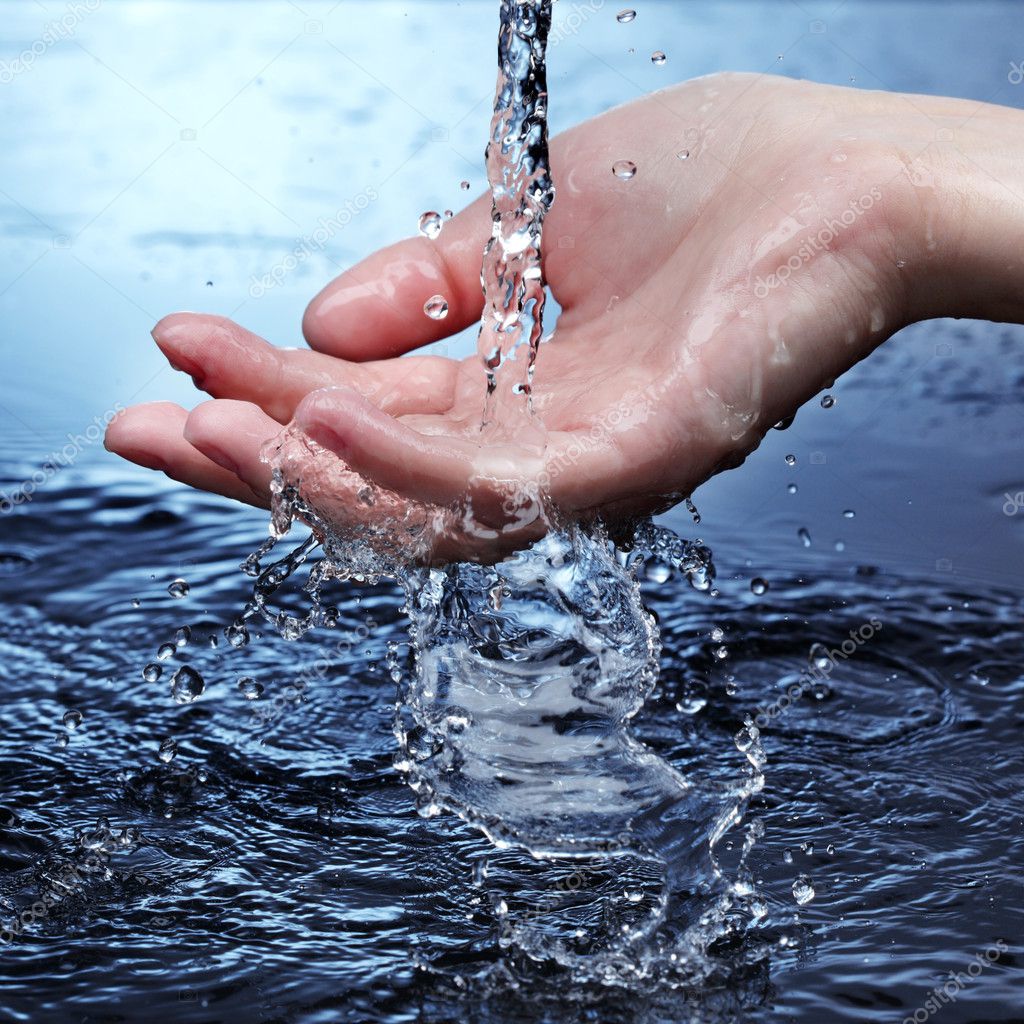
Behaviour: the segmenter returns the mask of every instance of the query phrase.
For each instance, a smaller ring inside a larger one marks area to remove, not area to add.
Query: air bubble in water
[[[810,877],[805,874],[801,874],[794,882],[792,888],[794,898],[799,905],[804,905],[813,900],[816,894],[814,886]]]
[[[627,180],[631,179],[635,176],[637,169],[636,164],[629,160],[620,160],[613,164],[612,169],[613,174],[618,178],[622,180]]]
[[[264,687],[251,677],[242,677],[238,680],[237,687],[240,693],[248,700],[253,701],[258,699],[264,693]]]
[[[667,60],[667,58],[664,52],[659,50],[652,53],[651,58],[651,62],[656,66],[661,66],[665,64]]]
[[[169,738],[162,741],[159,747],[158,754],[159,760],[165,763],[170,763],[176,755],[177,751],[177,745],[175,740]]]
[[[162,673],[162,666],[155,663],[149,663],[144,667],[142,675],[146,682],[154,682],[158,681]]]
[[[168,586],[167,590],[171,597],[178,599],[182,599],[189,595],[190,590],[190,586],[187,581],[181,578],[177,578]]]
[[[420,216],[418,224],[420,234],[430,239],[436,239],[440,234],[443,224],[440,214],[434,211],[427,211]]]
[[[811,546],[811,538],[809,532],[806,528],[802,527],[798,529],[798,536],[806,549]]]
[[[191,704],[202,695],[205,689],[205,684],[201,675],[189,666],[181,666],[173,675],[171,679],[171,690],[173,698],[177,704]]]
[[[69,710],[63,715],[62,719],[63,723],[69,730],[74,731],[81,724],[83,717],[81,712],[77,710]]]
[[[785,457],[785,461],[788,466],[792,466],[796,464],[796,459],[795,455],[791,454],[787,454]]]
[[[157,657],[160,661],[164,661],[173,656],[176,650],[176,646],[172,643],[162,643],[157,651]]]
[[[429,318],[436,320],[442,320],[448,315],[449,307],[447,300],[441,295],[433,295],[424,305],[424,311]]]
[[[831,395],[826,395],[822,397],[820,404],[822,408],[827,409],[832,408],[835,404],[835,398]]]
[[[753,594],[757,596],[761,596],[766,593],[769,588],[768,582],[759,576],[751,580],[750,587]]]
[[[616,20],[621,24],[626,24],[632,22],[636,17],[636,11],[633,9],[622,9],[616,16]]]

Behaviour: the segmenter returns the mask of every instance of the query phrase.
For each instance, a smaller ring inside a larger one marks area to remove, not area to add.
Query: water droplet
[[[158,681],[162,673],[162,666],[155,663],[149,663],[144,667],[142,675],[146,682],[154,682]]]
[[[788,848],[786,848],[783,853],[783,859],[786,864],[790,864],[793,862],[793,858],[792,851]]]
[[[637,169],[636,164],[629,160],[621,160],[614,163],[612,167],[612,171],[615,176],[622,180],[627,180],[631,179],[635,176]]]
[[[801,874],[794,882],[792,888],[793,894],[796,901],[799,905],[804,905],[813,900],[816,894],[814,886],[810,877],[805,874]]]
[[[445,219],[451,219],[454,215],[454,211],[450,209],[445,209],[444,214]]]
[[[448,314],[449,310],[449,306],[446,299],[440,295],[433,295],[424,305],[424,311],[426,315],[435,320],[440,320],[445,318]]]
[[[237,685],[238,691],[248,700],[253,701],[258,699],[264,693],[264,687],[254,679],[250,677],[241,677],[238,681]]]
[[[239,648],[246,646],[249,642],[250,637],[248,630],[243,622],[235,622],[224,629],[224,635],[232,647]]]
[[[162,643],[157,651],[157,657],[160,661],[164,661],[172,657],[176,650],[176,646],[171,643]]]
[[[855,516],[855,510],[848,509],[843,511],[843,517],[849,519],[853,519]]]
[[[624,890],[623,896],[628,902],[635,903],[641,902],[643,898],[643,892],[636,890]]]
[[[464,191],[470,190],[470,183],[467,179],[460,182],[460,188]]]
[[[176,630],[174,637],[174,642],[177,648],[184,648],[188,643],[191,637],[191,629],[187,626],[183,626]]]
[[[178,599],[182,599],[189,595],[190,587],[186,580],[181,578],[177,578],[168,586],[167,590],[171,597]]]
[[[780,430],[780,431],[788,429],[792,424],[796,416],[791,416],[779,421],[779,422],[774,425],[773,429]]]
[[[440,215],[434,211],[427,211],[420,216],[418,224],[420,234],[430,239],[436,239],[439,235],[443,225],[443,221]]]
[[[55,745],[60,749],[65,749],[68,745],[68,736],[64,733],[60,733],[55,736],[54,741]]]
[[[672,572],[671,566],[661,561],[653,560],[645,565],[644,573],[645,577],[652,582],[660,584],[666,582],[671,578]]]
[[[696,714],[704,708],[707,704],[707,698],[700,696],[692,696],[683,699],[676,703],[676,708],[679,712],[690,715]]]
[[[677,153],[677,157],[680,161],[684,161],[690,158],[690,150],[682,150]]]
[[[171,690],[173,698],[177,704],[190,704],[199,698],[205,690],[205,684],[201,675],[189,666],[180,666],[171,677]]]
[[[177,745],[175,740],[169,738],[162,741],[159,747],[158,756],[160,761],[164,763],[170,763],[176,755],[177,751]]]
[[[833,660],[829,654],[827,648],[819,642],[815,642],[810,649],[808,659],[810,665],[820,670],[826,670],[833,664]]]
[[[713,642],[719,643],[723,641],[725,636],[724,630],[720,627],[716,626],[711,629],[710,636]]]
[[[835,398],[831,395],[826,395],[822,397],[820,404],[822,408],[828,409],[833,407],[835,404]]]
[[[809,532],[806,528],[802,527],[798,529],[798,536],[806,549],[811,546],[811,538]]]
[[[77,710],[69,710],[64,714],[62,719],[63,723],[69,730],[73,731],[77,729],[81,723],[83,719],[82,713]]]
[[[826,853],[830,856],[834,856],[836,851],[834,844],[829,843],[826,848]]]
[[[905,259],[898,259],[895,264],[898,269],[901,269],[905,267],[906,263]]]
[[[662,51],[659,50],[652,53],[651,58],[651,62],[656,66],[661,66],[665,64],[667,60],[666,54]]]
[[[796,483],[791,483],[787,485],[787,489],[788,493],[792,494],[796,494],[798,491],[798,487]]]
[[[768,582],[759,576],[751,580],[750,586],[751,592],[757,596],[761,596],[767,592],[769,588]]]
[[[632,22],[636,17],[636,11],[633,9],[622,9],[616,16],[616,20],[621,24],[626,24]]]
[[[792,466],[796,464],[796,459],[795,455],[791,454],[787,454],[785,457],[785,461],[787,465]]]

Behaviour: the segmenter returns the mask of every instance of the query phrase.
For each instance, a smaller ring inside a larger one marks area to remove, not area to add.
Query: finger
[[[267,507],[268,503],[267,491],[256,492],[232,473],[213,462],[185,440],[183,433],[188,414],[185,409],[168,402],[157,402],[131,407],[108,425],[104,442],[107,449],[136,464],[165,473],[168,477],[191,486],[250,504]]]
[[[452,403],[456,366],[451,361],[435,357],[419,357],[406,360],[356,365],[317,352],[279,349],[225,317],[191,313],[176,313],[162,319],[153,329],[153,337],[173,367],[191,375],[197,386],[212,396],[255,404],[280,423],[288,423],[301,399],[312,390],[340,385],[353,387],[371,401],[395,415],[417,412],[445,411]]]
[[[333,389],[310,395],[296,410],[295,424],[316,441],[339,455],[350,467],[382,486],[416,500],[444,506],[468,498],[476,515],[495,523],[511,495],[526,492],[545,496],[556,508],[572,513],[630,500],[637,492],[657,496],[667,488],[667,465],[672,465],[676,452],[687,450],[672,422],[649,418],[640,404],[616,430],[587,428],[549,432],[542,456],[515,445],[482,445],[468,438],[419,431],[381,412],[350,389]]]
[[[269,495],[272,470],[261,458],[264,445],[281,433],[281,425],[255,405],[239,401],[225,400],[212,400],[202,404],[189,413],[184,429],[184,439],[208,459],[230,472],[256,492]]]
[[[322,290],[307,307],[303,322],[303,333],[313,349],[355,361],[390,358],[455,333],[479,319],[483,306],[480,278],[481,255],[491,229],[489,196],[483,196],[443,225],[438,238],[414,237],[380,250],[341,275]],[[424,305],[434,295],[442,295],[449,305],[444,319],[433,319],[424,312]]]

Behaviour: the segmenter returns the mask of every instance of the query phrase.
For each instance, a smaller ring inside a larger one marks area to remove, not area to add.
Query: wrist
[[[963,101],[954,113],[934,118],[934,139],[908,167],[913,205],[916,209],[916,266],[905,265],[912,283],[908,291],[911,320],[950,316],[1024,323],[1024,111]]]

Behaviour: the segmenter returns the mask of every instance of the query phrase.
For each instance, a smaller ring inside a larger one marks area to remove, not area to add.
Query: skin
[[[106,444],[114,453],[191,485],[257,505],[269,504],[270,471],[259,452],[288,422],[364,477],[394,494],[390,508],[407,501],[445,506],[470,499],[479,529],[436,539],[433,557],[493,557],[536,534],[537,524],[522,530],[520,495],[540,489],[561,513],[617,521],[669,507],[717,472],[740,465],[768,431],[904,325],[945,315],[1024,323],[1024,112],[971,101],[846,89],[766,76],[718,74],[663,90],[586,122],[551,141],[551,163],[558,196],[545,225],[545,277],[563,311],[555,337],[541,346],[534,381],[534,407],[548,434],[543,457],[514,443],[482,444],[479,432],[485,378],[479,360],[401,355],[461,330],[481,317],[480,259],[490,228],[490,196],[481,197],[445,225],[437,240],[416,237],[382,249],[333,281],[308,306],[302,327],[311,351],[278,349],[222,317],[180,312],[159,321],[152,335],[167,358],[213,398],[189,412],[165,402],[134,406],[109,425]],[[327,514],[338,521],[381,514],[356,502],[352,473],[327,473],[316,483]],[[423,313],[424,302],[438,292],[450,302],[448,318],[436,322]],[[633,160],[638,173],[626,182],[611,173],[613,162]]]

